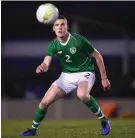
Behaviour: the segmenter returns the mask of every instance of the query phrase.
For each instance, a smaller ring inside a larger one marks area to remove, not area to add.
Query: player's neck
[[[65,36],[61,37],[57,37],[57,38],[61,43],[65,43],[67,40],[70,34],[69,33],[68,31],[67,34]]]

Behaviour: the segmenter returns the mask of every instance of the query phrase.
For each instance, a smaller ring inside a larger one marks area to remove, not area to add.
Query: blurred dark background
[[[135,97],[135,2],[131,1],[130,2],[126,1],[110,1],[112,2],[107,1],[97,2],[88,1],[82,2],[68,1],[56,1],[52,3],[58,8],[61,14],[67,17],[69,24],[69,32],[76,32],[84,36],[91,41],[103,56],[108,76],[109,79],[112,85],[112,91],[108,92],[104,92],[101,85],[100,75],[97,67],[95,62],[96,70],[96,82],[93,90],[92,91],[92,95],[96,97],[114,97],[123,98],[128,97],[130,98]],[[61,72],[61,70],[58,59],[54,57],[49,71],[48,73],[38,74],[35,73],[36,67],[42,62],[45,55],[46,48],[49,43],[55,36],[52,30],[52,25],[44,25],[39,23],[36,18],[36,11],[39,5],[44,3],[43,1],[37,2],[38,1],[28,2],[24,1],[20,2],[15,1],[10,2],[2,1],[1,4],[1,62],[2,66],[1,71],[2,79],[2,98],[16,99],[17,98],[41,98],[52,82],[57,79]],[[74,96],[74,93],[72,93],[66,97],[70,97]]]

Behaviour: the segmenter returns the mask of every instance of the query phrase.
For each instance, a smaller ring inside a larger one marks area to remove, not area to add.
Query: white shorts
[[[91,84],[91,88],[94,84],[95,80],[95,74],[91,72],[87,72],[71,73],[66,73],[62,72],[59,78],[55,81],[54,81],[52,85],[55,85],[60,88],[64,90],[62,91],[65,91],[66,95],[67,94],[76,89],[81,81],[87,81]]]

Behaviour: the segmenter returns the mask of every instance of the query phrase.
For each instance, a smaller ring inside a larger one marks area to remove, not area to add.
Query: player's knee
[[[47,108],[50,104],[48,100],[42,100],[40,103],[41,110],[42,109]]]
[[[82,92],[78,92],[77,95],[80,100],[84,102],[87,102],[89,100],[90,96],[89,94],[86,94]]]

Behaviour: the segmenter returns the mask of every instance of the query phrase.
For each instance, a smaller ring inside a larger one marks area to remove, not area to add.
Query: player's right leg
[[[38,127],[44,118],[47,112],[47,109],[49,106],[50,105],[58,99],[64,96],[65,94],[65,92],[60,88],[55,85],[51,85],[51,86],[45,94],[39,105],[39,106],[35,114],[32,125],[32,128],[25,131],[20,134],[22,136],[32,136],[36,135],[36,131]]]

